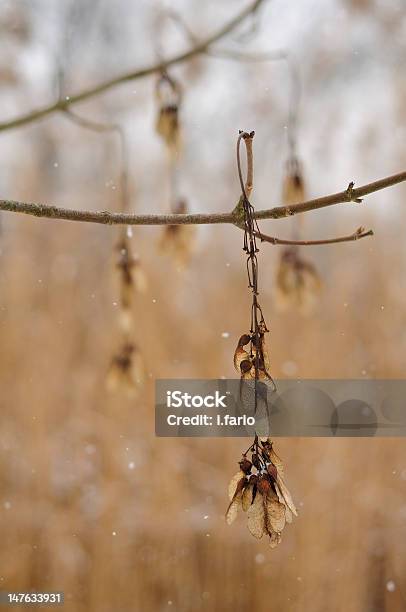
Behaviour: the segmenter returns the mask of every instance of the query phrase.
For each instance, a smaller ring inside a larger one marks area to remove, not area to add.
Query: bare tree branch
[[[349,235],[329,239],[311,240],[287,240],[274,237],[262,233],[255,232],[255,234],[261,241],[270,243],[274,245],[285,245],[308,246],[312,246],[332,244],[346,242],[355,241],[369,236],[373,236],[374,232],[371,230],[365,230],[362,226],[353,233]]]
[[[152,226],[156,225],[209,224],[233,224],[240,227],[241,220],[235,211],[226,213],[174,214],[129,214],[104,211],[93,211],[75,210],[41,204],[20,202],[9,200],[0,200],[0,210],[26,214],[38,217],[114,225],[147,225]],[[361,197],[397,184],[406,181],[406,171],[362,186],[355,189],[351,182],[347,189],[341,192],[289,206],[279,206],[271,209],[259,211],[254,214],[257,219],[277,219],[337,204],[359,201]]]
[[[116,86],[122,83],[146,77],[152,74],[161,72],[170,66],[184,62],[199,54],[205,53],[210,46],[224,37],[233,30],[240,24],[251,14],[257,11],[264,0],[256,0],[216,32],[204,40],[200,42],[188,51],[172,57],[165,61],[160,62],[120,76],[106,81],[72,96],[68,96],[38,110],[28,113],[6,122],[0,123],[0,131],[4,131],[22,126],[38,120],[56,112],[65,110],[72,105],[103,93]]]
[[[337,204],[355,202],[360,203],[362,197],[372,193],[400,183],[406,181],[406,171],[398,173],[365,185],[358,188],[354,188],[354,182],[350,183],[346,190],[329,195],[288,206],[280,206],[270,209],[259,211],[254,215],[258,219],[275,219],[292,216],[296,214],[318,209]]]

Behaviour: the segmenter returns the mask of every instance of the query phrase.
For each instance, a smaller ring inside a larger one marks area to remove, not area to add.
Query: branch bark
[[[75,210],[41,204],[20,202],[11,200],[0,200],[0,210],[31,215],[38,217],[113,225],[145,225],[154,226],[158,225],[207,224],[230,224],[239,225],[240,221],[234,212],[222,213],[176,214],[139,214],[117,213],[105,211],[97,211]],[[330,195],[289,206],[280,206],[256,212],[254,216],[258,219],[278,219],[313,210],[342,203],[346,203],[360,201],[361,197],[397,184],[406,181],[406,171],[405,171],[356,188],[351,183],[346,190]]]
[[[4,131],[25,125],[43,118],[56,112],[63,111],[72,105],[103,93],[122,83],[142,78],[162,71],[170,66],[182,63],[190,59],[195,56],[206,52],[211,45],[220,40],[232,31],[250,15],[258,10],[260,6],[266,0],[256,0],[247,7],[216,32],[204,40],[200,42],[188,51],[177,55],[169,59],[114,78],[106,81],[72,96],[68,96],[38,110],[25,114],[6,122],[0,123],[0,131]]]

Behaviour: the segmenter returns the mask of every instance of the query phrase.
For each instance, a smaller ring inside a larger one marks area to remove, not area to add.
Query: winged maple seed
[[[117,269],[119,274],[120,296],[120,315],[119,322],[121,327],[124,332],[129,332],[133,326],[133,301],[136,293],[145,293],[147,286],[147,282],[145,274],[139,258],[132,255],[127,238],[122,238],[117,247],[119,254],[119,258],[117,264]]]
[[[182,224],[184,225],[168,225],[164,228],[159,241],[159,248],[162,253],[170,256],[180,268],[184,268],[189,262],[193,254],[195,243],[195,226]],[[185,200],[180,200],[177,204],[174,210],[174,214],[183,214],[188,212],[188,207]]]
[[[286,171],[283,183],[282,195],[284,204],[289,205],[305,201],[306,195],[305,183],[300,162],[294,155],[288,159],[286,166]]]
[[[106,381],[106,386],[109,391],[123,390],[129,397],[134,397],[144,381],[144,363],[140,352],[137,346],[129,341],[125,341],[117,353],[114,355],[109,368]]]
[[[301,256],[298,246],[285,248],[281,253],[276,276],[276,305],[281,310],[295,309],[304,314],[310,314],[317,303],[322,285],[318,272],[313,264]],[[286,171],[282,191],[283,203],[288,206],[305,201],[306,197],[305,183],[301,164],[295,155],[287,160]],[[297,239],[300,229],[300,223],[302,218],[298,216],[294,221],[295,225],[294,234]]]
[[[269,536],[271,548],[276,547],[281,541],[281,534],[286,524],[292,522],[293,515],[297,516],[296,508],[284,481],[283,463],[274,450],[272,441],[268,438],[259,440],[256,436],[253,444],[243,456],[239,463],[240,469],[231,480],[229,486],[229,496],[230,502],[226,514],[226,522],[231,525],[236,518],[240,508],[247,513],[247,523],[250,534],[259,539],[265,535]],[[246,456],[251,454],[251,460]]]
[[[180,151],[181,147],[181,134],[179,116],[179,109],[181,101],[181,90],[177,81],[166,72],[163,72],[157,82],[156,89],[156,96],[158,103],[158,114],[156,122],[156,131],[164,141],[171,157],[175,158]]]
[[[242,380],[250,380],[252,379],[273,381],[270,372],[270,361],[265,339],[265,334],[269,331],[262,320],[259,324],[259,332],[257,336],[253,333],[243,334],[239,340],[234,355],[234,365]]]
[[[312,263],[301,256],[298,247],[287,247],[281,254],[279,265],[276,278],[276,304],[282,310],[293,308],[298,310],[303,314],[307,314],[311,313],[317,303],[320,293],[322,285],[321,280],[315,267]]]

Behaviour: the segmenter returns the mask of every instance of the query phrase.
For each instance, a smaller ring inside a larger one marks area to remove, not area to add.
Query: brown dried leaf
[[[263,497],[258,491],[254,501],[248,510],[247,514],[248,518],[247,526],[251,534],[255,537],[259,539],[263,536],[266,530],[265,527],[265,517],[264,512]]]

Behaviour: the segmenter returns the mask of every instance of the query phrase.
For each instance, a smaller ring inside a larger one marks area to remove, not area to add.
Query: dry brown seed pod
[[[244,474],[249,474],[251,471],[252,466],[252,462],[247,459],[247,457],[243,456],[243,457],[239,463],[241,469]]]
[[[243,334],[240,338],[238,342],[238,346],[242,347],[248,345],[251,339],[251,336],[248,334]]]
[[[256,474],[252,474],[250,477],[249,481],[250,483],[251,484],[256,487],[258,482],[258,475]]]
[[[257,453],[253,453],[252,456],[252,462],[255,467],[259,470],[261,467],[261,463],[259,457]]]
[[[267,466],[267,470],[269,475],[272,479],[274,482],[277,478],[277,470],[276,466],[271,463],[270,462]]]
[[[247,375],[249,374],[251,378],[252,370],[252,362],[248,355],[248,358],[240,362],[240,373],[243,375]]]
[[[265,496],[267,495],[271,487],[271,483],[269,478],[270,477],[264,474],[260,476],[257,485],[258,491]]]

